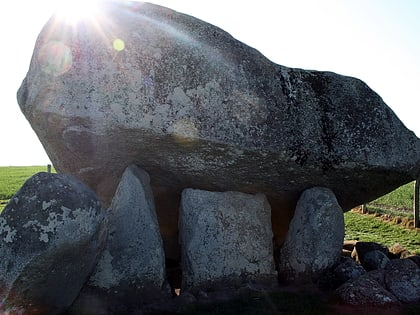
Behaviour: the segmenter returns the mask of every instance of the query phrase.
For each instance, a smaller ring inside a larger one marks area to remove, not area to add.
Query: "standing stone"
[[[0,279],[1,297],[7,306],[23,309],[28,313],[57,314],[69,307],[77,296],[99,258],[106,239],[106,230],[104,222],[104,211],[94,192],[77,179],[69,175],[42,173],[38,173],[29,179],[15,195],[0,215]]]
[[[224,286],[243,280],[262,280],[274,278],[274,266],[271,223],[270,216],[270,206],[265,196],[261,194],[252,195],[236,192],[212,192],[199,190],[187,189],[183,191],[180,213],[180,228],[181,258],[183,277],[182,287],[188,290],[210,287],[220,284]]]
[[[132,165],[126,169],[108,211],[109,229],[108,241],[95,271],[91,277],[87,288],[78,303],[79,310],[83,307],[83,312],[87,312],[88,303],[83,306],[82,300],[95,298],[95,290],[103,299],[103,303],[109,312],[124,313],[137,306],[161,299],[169,296],[169,290],[165,283],[165,257],[162,240],[159,229],[149,177],[147,173],[136,166]]]
[[[326,188],[316,187],[311,189],[304,191],[297,204],[295,214],[290,224],[285,242],[280,252],[279,265],[279,276],[281,280],[290,281],[310,281],[318,276],[322,271],[332,267],[339,262],[341,254],[344,235],[344,221],[343,212],[336,199],[332,191]]]

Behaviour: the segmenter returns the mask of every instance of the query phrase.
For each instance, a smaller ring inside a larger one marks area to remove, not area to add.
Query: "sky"
[[[258,50],[273,62],[286,66],[314,70],[331,71],[361,79],[380,95],[408,128],[420,136],[420,1],[416,0],[275,0],[242,1],[232,0],[150,0],[153,2],[196,17],[222,28],[239,40]],[[16,93],[28,69],[36,39],[42,27],[61,4],[58,0],[21,0],[17,1],[2,1],[0,5],[0,95],[0,166],[45,165],[51,163],[40,142],[20,110],[16,100]],[[66,8],[75,8],[77,12],[84,12],[83,8],[90,0],[69,0]]]

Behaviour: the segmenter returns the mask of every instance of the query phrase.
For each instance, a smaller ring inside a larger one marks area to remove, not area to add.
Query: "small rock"
[[[352,258],[356,260],[358,262],[363,263],[363,259],[365,254],[370,251],[378,250],[383,252],[387,257],[389,253],[389,250],[384,246],[380,244],[373,242],[357,242],[352,253]]]
[[[401,302],[405,302],[409,303],[414,302],[420,302],[420,269],[416,264],[416,263],[409,259],[394,259],[389,262],[386,267],[385,279],[385,283],[388,290],[396,296]]]
[[[367,305],[372,306],[381,306],[394,305],[399,303],[396,297],[385,289],[376,281],[367,277],[363,276],[351,281],[347,282],[341,286],[336,290],[336,294],[337,294],[342,303],[350,305],[359,306],[363,306]]]
[[[349,280],[353,280],[356,279],[362,275],[366,273],[366,271],[360,264],[356,263],[353,259],[349,258],[343,258],[342,262],[334,269],[334,272],[338,279],[343,283]]]
[[[383,252],[378,250],[373,250],[375,251],[370,251],[365,254],[363,259],[362,266],[368,271],[385,268],[385,267],[390,260]]]
[[[385,281],[385,270],[383,269],[377,269],[368,272],[364,275],[363,276],[370,279],[374,280],[379,283],[382,287],[386,288]]]
[[[420,256],[418,255],[413,255],[406,258],[409,259],[413,261],[415,263],[416,263],[419,268],[420,268]]]

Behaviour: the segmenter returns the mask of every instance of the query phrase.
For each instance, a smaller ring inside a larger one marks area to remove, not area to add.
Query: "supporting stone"
[[[199,190],[185,189],[182,195],[179,224],[180,232],[181,254],[183,278],[182,287],[188,291],[232,285],[248,281],[275,279],[275,272],[272,245],[271,213],[269,203],[263,194],[251,195],[238,192],[212,192]]]
[[[326,188],[316,187],[304,191],[297,204],[295,214],[290,224],[288,233],[284,244],[280,252],[279,271],[279,276],[281,281],[310,282],[315,279],[323,271],[335,265],[339,261],[342,250],[342,246],[344,237],[344,221],[343,212],[337,201],[335,196],[331,190]]]
[[[160,234],[148,173],[131,164],[124,172],[108,213],[109,227],[108,241],[102,256],[87,286],[73,309],[74,313],[80,312],[88,313],[92,304],[88,301],[94,300],[99,301],[106,313],[129,313],[145,304],[149,304],[161,299],[169,298],[170,294],[165,279],[165,258],[162,239]]]
[[[93,191],[73,176],[61,174],[38,173],[29,179],[13,197],[0,215],[0,314],[50,314],[61,314],[73,303],[92,271],[100,256],[106,240],[107,231],[104,222],[105,212]],[[3,313],[3,306],[7,310]]]

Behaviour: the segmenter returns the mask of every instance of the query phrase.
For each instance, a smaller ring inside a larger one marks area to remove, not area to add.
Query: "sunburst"
[[[58,2],[56,14],[60,20],[64,21],[69,24],[74,25],[83,20],[90,19],[94,19],[98,13],[99,9],[99,4],[100,0],[62,0]]]

